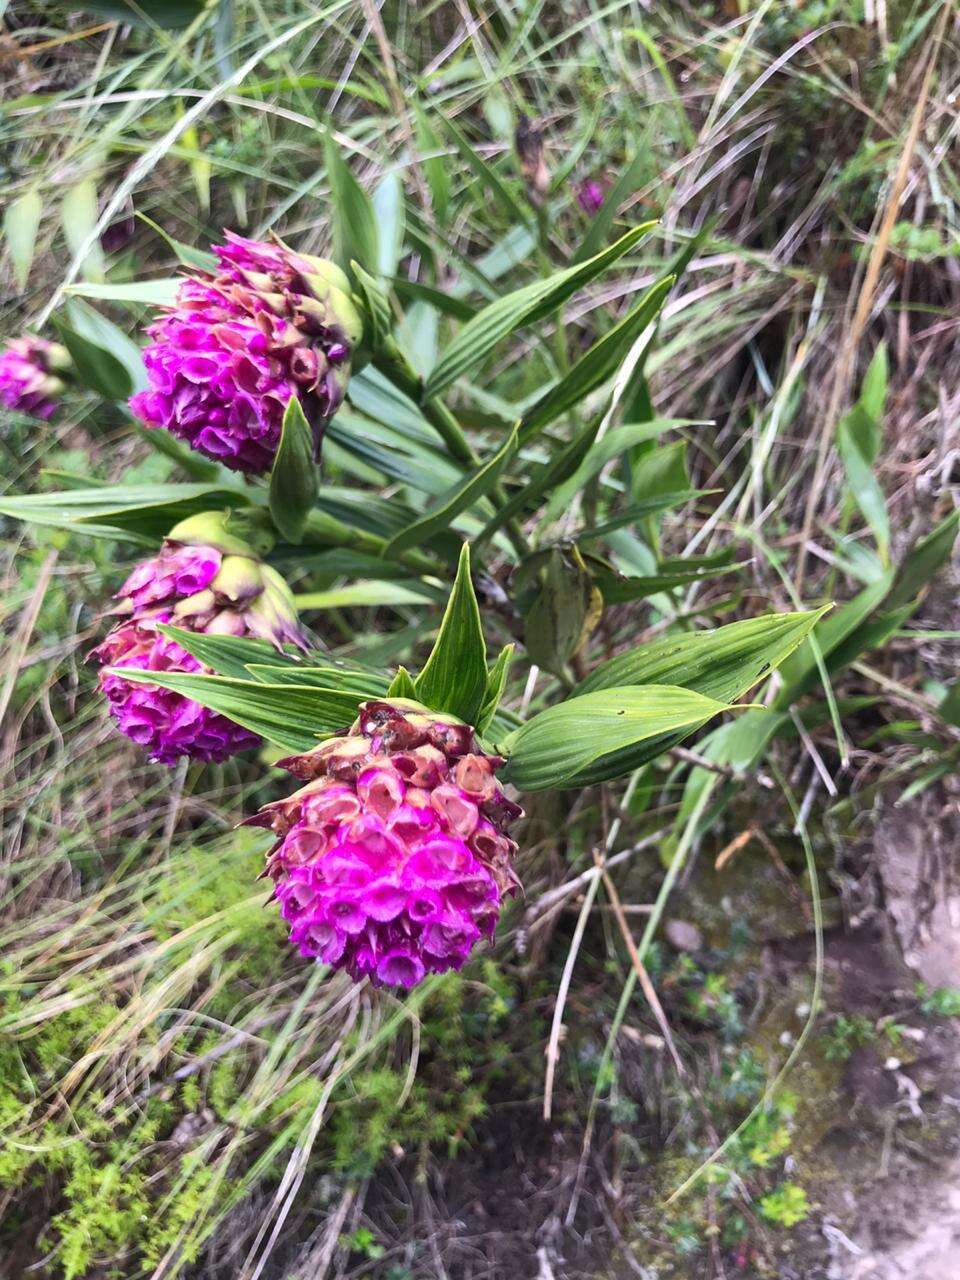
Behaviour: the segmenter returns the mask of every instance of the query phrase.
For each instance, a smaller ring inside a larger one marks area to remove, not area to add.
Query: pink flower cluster
[[[168,540],[158,555],[137,565],[117,595],[121,602],[117,612],[125,615],[90,656],[107,668],[136,669],[158,672],[204,672],[204,665],[157,629],[162,622],[199,632],[236,635],[260,635],[277,643],[305,643],[280,578],[253,558],[227,553],[211,545],[187,545]],[[199,761],[218,762],[260,743],[258,735],[181,694],[152,684],[136,683],[111,670],[102,670],[98,679],[120,730],[148,752],[151,759],[170,766],[182,755]]]
[[[295,253],[281,244],[261,243],[226,232],[227,243],[214,249],[218,259],[217,271],[199,271],[182,281],[173,307],[148,330],[154,342],[143,352],[150,386],[130,399],[131,410],[149,426],[166,428],[199,451],[236,471],[257,475],[269,469],[278,446],[286,404],[295,395],[313,427],[317,447],[326,421],[337,411],[346,389],[352,354],[362,331],[346,277],[331,262]]]
[[[49,419],[57,407],[59,394],[63,389],[63,383],[54,371],[68,364],[69,358],[64,348],[39,337],[28,335],[10,341],[0,354],[0,402],[7,408],[44,420]]]
[[[480,751],[470,726],[399,700],[366,702],[350,732],[282,764],[307,784],[290,797],[265,807],[250,822],[273,829],[278,839],[266,863],[292,940],[304,955],[346,970],[357,982],[367,976],[379,984],[412,988],[428,973],[461,968],[479,939],[492,937],[504,899],[520,886],[511,864],[517,846],[505,833],[522,811],[504,793],[494,774],[501,761]]]

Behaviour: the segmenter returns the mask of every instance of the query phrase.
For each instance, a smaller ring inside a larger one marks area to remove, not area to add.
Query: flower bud
[[[57,374],[66,372],[72,364],[67,348],[33,335],[26,335],[9,342],[0,354],[0,402],[7,408],[44,420],[49,419],[57,408],[58,398],[64,389],[65,383]]]
[[[226,232],[227,244],[213,247],[219,263],[215,271],[196,270],[181,283],[173,306],[149,330],[154,341],[143,354],[151,386],[131,399],[131,409],[150,427],[165,427],[204,454],[237,471],[257,475],[269,469],[278,446],[286,403],[296,396],[319,442],[326,424],[340,406],[347,387],[352,359],[363,336],[362,319],[343,271],[326,260],[296,253],[280,242],[258,242]]]
[[[151,759],[171,765],[180,756],[215,762],[260,743],[259,736],[176,692],[127,680],[115,669],[126,667],[160,671],[204,672],[209,669],[158,630],[161,623],[171,623],[183,629],[217,635],[252,636],[268,640],[280,650],[284,644],[308,645],[291,595],[282,578],[235,535],[226,533],[226,518],[220,513],[204,513],[176,525],[157,555],[137,565],[121,588],[115,613],[122,618],[91,656],[111,670],[101,670],[100,683],[120,729],[149,752]],[[212,542],[198,541],[205,534]]]
[[[249,822],[272,829],[278,839],[267,858],[267,873],[274,879],[280,908],[301,954],[346,970],[354,980],[411,988],[429,973],[461,968],[479,939],[492,938],[504,899],[520,888],[511,862],[517,846],[506,834],[507,827],[522,811],[506,797],[494,774],[501,761],[480,751],[472,728],[451,717],[434,714],[405,699],[366,702],[350,732],[280,764],[307,784],[288,798],[266,806]]]

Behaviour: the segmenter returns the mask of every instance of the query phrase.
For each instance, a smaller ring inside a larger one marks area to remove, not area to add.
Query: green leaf
[[[299,752],[310,750],[323,735],[341,730],[354,719],[363,695],[343,690],[299,687],[287,684],[269,685],[224,676],[173,672],[155,672],[124,667],[107,669],[126,681],[159,686],[184,695],[286,749]]]
[[[277,529],[287,541],[297,545],[301,541],[306,520],[316,501],[318,492],[317,469],[314,460],[314,446],[313,433],[296,396],[291,396],[284,413],[281,436],[270,477],[269,492],[269,505],[272,518]]]
[[[397,671],[386,692],[386,698],[401,698],[418,701],[417,690],[412,676],[405,667],[400,666]]]
[[[545,669],[560,674],[567,661],[577,650],[599,619],[603,603],[580,553],[575,547],[554,548],[536,555],[522,565],[515,577],[514,596],[525,620],[524,641],[530,660]]]
[[[402,184],[398,172],[394,170],[386,174],[375,189],[372,198],[372,207],[378,234],[378,252],[377,267],[380,277],[390,277],[396,272],[401,254],[404,236],[405,222]]]
[[[178,29],[189,25],[204,9],[207,0],[131,0],[130,4],[122,0],[89,0],[84,7],[98,14],[126,23],[142,26],[156,25],[166,29]]]
[[[859,404],[870,421],[879,428],[885,411],[888,387],[888,360],[886,342],[880,342],[865,374],[861,387]],[[868,460],[873,462],[879,449],[880,440],[879,430],[875,434],[874,449]]]
[[[139,348],[121,329],[79,299],[68,299],[62,314],[55,314],[53,320],[62,341],[70,353],[78,378],[88,387],[106,399],[125,401],[133,392],[147,386],[146,374]]]
[[[570,370],[522,419],[520,429],[520,443],[524,443],[546,425],[569,410],[614,375],[634,344],[646,328],[654,322],[674,282],[674,277],[668,276],[651,287],[633,310],[611,330],[593,345]]]
[[[418,281],[410,281],[401,276],[394,276],[391,282],[394,290],[400,300],[427,304],[443,314],[449,315],[463,322],[472,319],[476,313],[476,307],[465,301],[442,290]]]
[[[573,497],[579,492],[613,459],[638,444],[657,439],[666,432],[695,424],[685,419],[655,419],[647,422],[623,424],[609,431],[598,441],[592,444],[574,473],[553,491],[542,517],[545,523],[554,521],[568,508]]]
[[[859,404],[841,419],[837,427],[836,443],[850,491],[868,526],[874,534],[881,559],[886,561],[889,545],[889,523],[885,498],[871,467],[870,454],[872,447],[870,421]]]
[[[484,308],[460,330],[438,361],[426,382],[423,399],[430,400],[469,369],[484,360],[501,340],[522,326],[534,323],[547,316],[581,288],[602,274],[619,259],[637,245],[656,223],[652,221],[634,228],[607,249],[587,261],[535,282],[499,298]]]
[[[605,604],[609,605],[647,598],[660,592],[692,585],[698,582],[712,580],[719,575],[738,571],[743,565],[738,563],[707,570],[691,569],[628,577],[598,567],[593,570],[593,578],[602,595]]]
[[[434,647],[423,669],[415,681],[418,699],[431,709],[451,714],[473,726],[484,702],[487,684],[485,646],[479,610],[470,575],[470,545],[465,543],[462,548],[455,581]]]
[[[380,254],[379,238],[374,210],[366,193],[351,172],[329,126],[324,132],[324,149],[328,179],[330,184],[335,247],[334,258],[344,270],[348,270],[351,260],[355,259],[368,272],[376,276]]]
[[[225,636],[185,630],[169,624],[159,624],[159,630],[187,652],[218,674],[243,680],[248,677],[248,666],[255,663],[268,664],[275,668],[282,665],[294,671],[305,666],[301,658],[281,653],[266,641],[247,637]]]
[[[433,211],[439,226],[443,227],[446,223],[450,192],[450,174],[446,157],[438,153],[443,150],[440,140],[432,127],[422,106],[418,101],[414,101],[413,106],[416,122],[416,140],[432,201]]]
[[[179,278],[162,278],[157,280],[117,284],[74,284],[65,289],[66,295],[119,303],[161,307],[173,304],[182,282]]]
[[[515,645],[510,643],[503,648],[488,673],[485,691],[481,707],[477,717],[476,730],[482,735],[490,725],[497,712],[504,690],[510,666],[514,655]]]
[[[356,582],[323,591],[309,592],[296,595],[294,599],[299,610],[306,611],[352,607],[388,607],[400,605],[425,605],[434,601],[437,593],[431,588],[417,582],[405,583],[372,580],[363,582]]]
[[[152,484],[107,486],[30,495],[3,495],[0,499],[0,514],[43,526],[65,529],[86,535],[112,538],[122,537],[154,547],[177,522],[202,511],[230,506],[240,507],[249,505],[249,497],[242,492],[214,484]]]
[[[594,782],[619,775],[622,771],[618,756],[625,750],[682,730],[690,732],[729,707],[724,703],[688,689],[673,686],[649,685],[603,689],[571,698],[536,715],[508,737],[502,747],[510,754],[502,778],[525,792],[575,785],[588,772]]]
[[[332,664],[318,665],[302,663],[288,666],[278,666],[274,663],[250,663],[246,668],[249,677],[264,685],[286,685],[302,688],[334,689],[346,693],[354,694],[362,699],[385,696],[389,681],[384,676],[358,671]]]
[[[544,493],[551,492],[577,469],[593,443],[603,419],[598,417],[587,423],[568,445],[557,453],[549,462],[532,471],[513,496],[503,506],[499,507],[475,540],[475,545],[485,542],[507,521],[524,509],[535,504]]]
[[[392,331],[392,316],[388,297],[378,280],[361,266],[356,260],[351,259],[350,268],[357,292],[364,305],[365,340],[375,350],[383,346]]]
[[[176,239],[169,235],[161,225],[141,212],[137,212],[137,217],[146,224],[166,242],[176,255],[179,261],[185,266],[215,271],[217,267],[217,258],[213,253],[199,249]],[[180,284],[179,279],[169,283]]]
[[[876,582],[870,585],[852,599],[818,620],[814,633],[819,652],[830,670],[830,655],[856,631],[887,597],[890,587],[893,571],[888,571]],[[813,648],[808,644],[794,654],[781,666],[783,684],[773,705],[782,711],[820,680],[819,668]]]
[[[67,244],[73,256],[78,253],[97,224],[98,216],[98,198],[96,184],[92,179],[86,178],[78,182],[65,193],[61,206],[61,219]],[[95,282],[103,281],[105,272],[104,255],[97,239],[88,251],[82,265],[82,271],[85,276]]]
[[[21,291],[25,289],[33,261],[36,239],[43,211],[43,202],[39,192],[33,189],[9,203],[4,213],[3,228],[16,283]]]
[[[597,667],[574,691],[578,695],[622,685],[670,684],[688,688],[724,702],[733,702],[778,668],[805,639],[825,612],[825,609],[769,615],[740,621],[712,630],[666,636],[620,654]]]
[[[889,596],[886,602],[888,608],[895,609],[915,599],[930,580],[949,562],[960,521],[960,507],[948,515],[928,534],[916,542],[905,556],[897,570]]]
[[[392,538],[383,551],[386,558],[410,547],[420,545],[439,532],[447,528],[457,516],[492,489],[517,446],[517,427],[514,426],[499,450],[467,477],[456,485],[431,506],[421,518],[411,523]]]

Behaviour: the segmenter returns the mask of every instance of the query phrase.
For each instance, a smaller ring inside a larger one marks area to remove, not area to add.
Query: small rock
[[[703,946],[703,938],[698,928],[689,922],[677,919],[669,919],[664,926],[664,934],[668,943],[678,951],[695,952],[702,950]]]

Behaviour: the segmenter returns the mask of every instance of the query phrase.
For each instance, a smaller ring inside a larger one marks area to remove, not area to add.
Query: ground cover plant
[[[956,1160],[955,1069],[960,952],[951,913],[958,748],[955,655],[957,188],[954,112],[960,27],[949,4],[288,5],[220,3],[10,7],[5,16],[2,410],[4,573],[2,908],[0,912],[0,1243],[10,1275],[268,1277],[894,1275],[942,1250],[942,1192],[929,1160]]]

